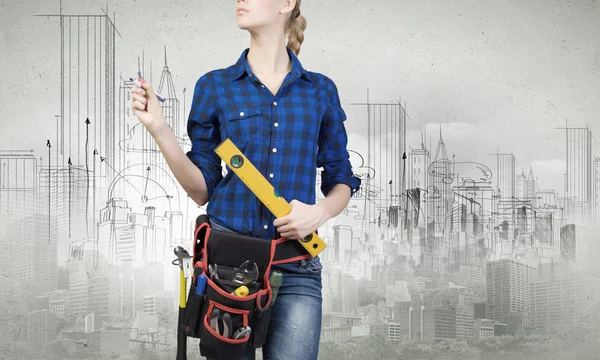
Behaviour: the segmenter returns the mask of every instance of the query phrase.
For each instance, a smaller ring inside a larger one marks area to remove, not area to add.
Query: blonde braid
[[[288,41],[287,46],[298,56],[300,52],[301,45],[304,40],[304,31],[307,26],[307,21],[305,17],[300,13],[300,6],[301,0],[297,0],[296,5],[294,9],[289,17],[287,21],[286,28],[286,33],[288,36]]]

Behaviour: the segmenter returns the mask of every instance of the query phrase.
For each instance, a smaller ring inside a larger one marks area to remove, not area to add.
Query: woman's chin
[[[255,25],[248,22],[243,19],[238,19],[237,22],[237,26],[242,30],[251,30],[254,26]]]

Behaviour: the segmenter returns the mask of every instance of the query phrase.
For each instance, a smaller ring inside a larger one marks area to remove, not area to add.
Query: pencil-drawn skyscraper
[[[43,161],[39,161],[30,153],[15,152],[0,155],[0,270],[3,275],[4,280],[0,282],[0,299],[17,306],[24,305],[31,305],[36,296],[48,291],[55,290],[57,282],[56,221],[49,213],[51,202],[45,194],[49,193],[39,188],[45,184],[38,177],[39,166],[43,165]]]
[[[421,189],[421,193],[427,191],[430,184],[430,177],[428,171],[431,161],[431,154],[424,144],[422,143],[420,148],[411,149],[409,159],[408,157],[409,175],[408,184],[407,188],[412,189]],[[426,203],[422,195],[419,200],[419,207],[418,222],[416,225],[420,228],[427,229],[427,210]]]
[[[11,221],[19,220],[28,215],[34,214],[36,207],[36,193],[38,189],[37,172],[38,166],[38,162],[34,155],[28,152],[16,151],[14,153],[7,152],[0,155],[0,229],[5,229]]]
[[[164,64],[157,90],[161,95],[165,97],[165,102],[162,103],[163,113],[167,122],[171,128],[173,133],[178,141],[180,147],[183,147],[183,134],[188,131],[182,123],[180,104],[174,84],[172,75],[167,63],[167,53],[165,46],[164,53]],[[175,178],[162,153],[161,151],[156,151],[154,163],[164,171],[156,171],[153,175],[153,179],[158,183],[155,187],[156,196],[165,196],[164,192],[162,192],[160,186],[164,187],[169,195],[173,195],[177,193],[177,189],[173,181]],[[152,140],[157,150],[160,150],[153,139]],[[162,201],[166,205],[166,201]]]
[[[511,152],[511,154],[496,154],[497,158],[497,195],[500,195],[502,199],[508,200],[513,198],[516,194],[516,189],[515,182],[516,178],[515,173],[515,169],[516,161],[514,156]]]
[[[526,190],[526,185],[527,177],[525,174],[525,168],[523,167],[516,176],[516,180],[515,185],[516,186],[515,195],[517,198],[522,200],[526,198],[525,194]]]
[[[452,166],[452,162],[448,159],[445,144],[442,137],[441,128],[440,131],[440,136],[434,160],[430,167],[429,172],[431,177],[430,184],[434,185],[427,193],[428,212],[428,223],[433,225],[433,233],[427,236],[440,236],[443,234],[448,234],[449,228],[446,223],[449,219],[451,212],[454,195],[451,186],[453,181]]]
[[[91,167],[91,158],[95,149],[112,164],[113,168],[118,169],[120,165],[116,156],[114,115],[115,103],[115,38],[117,31],[113,22],[106,13],[102,15],[64,15],[61,8],[60,15],[39,15],[43,17],[58,17],[60,30],[60,130],[59,151],[61,156],[60,165],[66,165],[69,156],[74,166]],[[101,177],[111,170],[103,165],[99,168]],[[91,123],[86,127],[87,118]]]
[[[574,206],[573,213],[574,221],[582,220],[587,221],[591,220],[592,208],[592,181],[593,177],[592,168],[592,133],[587,127],[585,128],[566,128],[566,198],[572,199]]]
[[[531,166],[530,165],[530,169],[526,182],[525,181],[526,187],[525,186],[526,193],[525,198],[521,200],[530,201],[531,207],[535,207],[537,206],[536,197],[537,197],[536,192],[537,194],[536,185],[536,180],[533,173]]]
[[[89,219],[86,213],[91,214],[91,201],[88,196],[87,187],[87,181],[88,177],[85,170],[80,167],[70,166],[53,166],[49,169],[46,165],[39,168],[39,189],[40,197],[47,204],[50,197],[49,210],[52,215],[52,219],[58,228],[65,231],[65,236],[70,238],[77,237],[83,233],[93,233],[93,224],[86,223]],[[64,243],[64,249],[66,250],[67,243]],[[88,207],[89,212],[86,212],[86,207]]]
[[[128,79],[121,78],[119,82],[117,116],[118,149],[123,167],[118,169],[119,173],[107,189],[103,206],[118,198],[125,199],[130,202],[134,211],[143,211],[144,207],[150,206],[156,209],[159,214],[163,211],[172,212],[174,207],[178,209],[180,188],[156,141],[131,110],[131,88],[134,84]],[[161,104],[165,118],[180,146],[185,144],[184,136],[185,128],[182,123],[180,104],[177,95],[170,70],[167,64],[166,48],[163,69],[160,82],[155,88],[166,100]],[[144,62],[143,57],[138,70],[138,76],[152,81],[152,66],[147,74],[144,70]],[[139,208],[135,205],[145,205]]]
[[[166,98],[165,102],[163,104],[163,112],[167,122],[172,129],[173,133],[176,137],[182,137],[184,132],[186,132],[185,126],[181,121],[182,119],[180,111],[180,104],[170,70],[167,63],[167,57],[166,46],[164,52],[164,65],[159,84],[157,89],[160,94]]]
[[[71,198],[69,208],[65,207],[58,210],[62,214],[69,214],[69,224],[80,223],[69,209],[85,207],[86,237],[94,234],[94,226],[89,224],[98,205],[97,187],[105,188],[121,166],[117,152],[117,139],[115,131],[115,36],[118,34],[113,22],[105,12],[101,15],[63,15],[61,4],[60,14],[38,16],[48,18],[57,18],[60,31],[60,113],[57,117],[57,138],[53,144],[57,158],[57,166],[70,173],[74,169],[83,170],[85,182],[83,185],[91,191],[85,191],[85,198]],[[58,225],[60,229],[67,230],[65,226]],[[69,228],[70,236],[73,229]],[[76,236],[83,234],[72,234]]]
[[[368,102],[354,105],[367,105],[368,127],[367,132],[368,142],[365,162],[366,168],[375,169],[374,177],[363,180],[364,197],[360,198],[364,214],[361,226],[363,232],[372,238],[396,241],[411,241],[402,237],[410,212],[414,208],[406,193],[406,158],[405,154],[406,134],[406,110],[400,103],[372,103]]]
[[[38,164],[38,160],[32,153],[15,151],[0,154],[0,271],[4,279],[0,283],[0,299],[12,303],[19,303],[23,294],[23,276],[29,278],[33,275],[29,266],[30,261],[15,261],[17,254],[30,256],[31,245],[25,242],[32,239],[35,228],[35,216],[37,200],[38,181],[36,172]],[[45,238],[48,243],[48,226],[46,226]]]

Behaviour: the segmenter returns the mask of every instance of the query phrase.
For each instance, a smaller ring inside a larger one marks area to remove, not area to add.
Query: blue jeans
[[[317,360],[321,329],[322,313],[322,297],[321,292],[322,288],[321,275],[322,265],[318,256],[303,260],[284,264],[272,265],[271,270],[279,270],[283,275],[283,282],[279,290],[276,300],[273,305],[270,324],[266,340],[262,348],[263,360]],[[229,360],[252,360],[256,358],[254,349],[242,359],[226,359]],[[231,231],[218,225],[211,222],[211,227],[218,230]],[[213,358],[205,358],[209,360],[218,360]]]

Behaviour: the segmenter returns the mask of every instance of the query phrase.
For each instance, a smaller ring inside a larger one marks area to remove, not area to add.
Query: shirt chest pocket
[[[258,107],[253,107],[233,106],[224,111],[224,120],[225,124],[226,134],[234,144],[242,144],[254,139],[260,134],[261,120],[262,122],[261,109]]]

